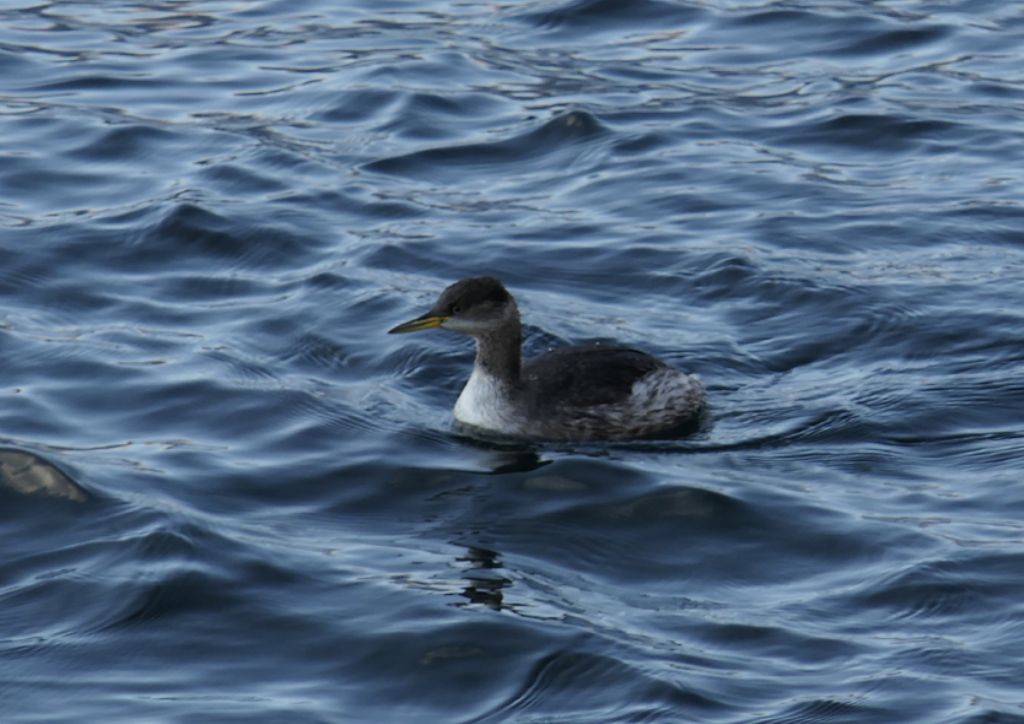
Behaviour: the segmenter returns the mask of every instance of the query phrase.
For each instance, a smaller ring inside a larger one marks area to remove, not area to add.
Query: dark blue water
[[[17,2],[0,8],[0,668],[0,722],[641,722],[1024,722],[1024,7],[1014,2],[763,2],[666,0],[563,2]],[[500,275],[521,303],[531,355],[566,341],[611,340],[640,348],[702,375],[712,411],[707,428],[687,439],[632,444],[563,446],[482,443],[453,433],[449,410],[470,369],[471,343],[441,333],[389,338],[384,330],[422,311],[448,282],[478,273]]]

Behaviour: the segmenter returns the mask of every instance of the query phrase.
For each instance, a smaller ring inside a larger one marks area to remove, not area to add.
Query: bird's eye
[[[456,303],[451,305],[450,310],[450,315],[455,315],[461,313],[462,309],[460,304]]]

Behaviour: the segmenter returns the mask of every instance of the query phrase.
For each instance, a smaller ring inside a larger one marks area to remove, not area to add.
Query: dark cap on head
[[[451,314],[486,305],[500,306],[511,301],[512,297],[500,282],[495,277],[486,276],[464,279],[452,284],[443,291],[434,307],[437,313]]]

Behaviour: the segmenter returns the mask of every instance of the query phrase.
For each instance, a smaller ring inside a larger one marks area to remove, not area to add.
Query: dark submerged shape
[[[521,325],[516,302],[499,281],[492,277],[466,278],[446,288],[428,313],[393,328],[389,333],[404,333],[440,327],[475,337],[477,350],[472,374],[456,403],[453,414],[461,424],[489,432],[518,437],[554,440],[608,440],[650,437],[677,431],[696,423],[705,400],[700,380],[637,350],[596,346],[577,346],[554,350],[523,365],[521,358]]]

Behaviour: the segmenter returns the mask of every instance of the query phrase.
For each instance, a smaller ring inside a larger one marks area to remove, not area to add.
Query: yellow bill
[[[394,334],[415,332],[439,327],[449,318],[446,316],[432,316],[426,315],[398,325],[388,331],[389,334]]]

